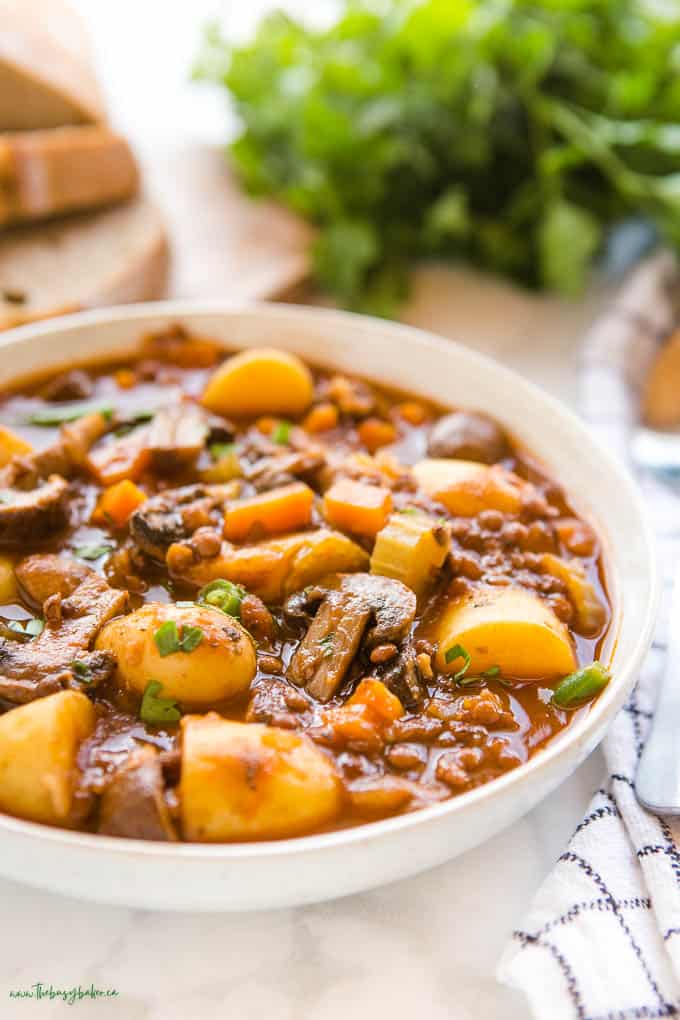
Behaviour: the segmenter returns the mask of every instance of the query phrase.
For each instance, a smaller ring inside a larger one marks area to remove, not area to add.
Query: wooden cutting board
[[[303,283],[309,272],[308,250],[314,234],[308,226],[279,206],[269,201],[251,199],[242,192],[230,171],[223,149],[188,143],[174,147],[135,148],[143,169],[146,190],[159,207],[165,219],[170,241],[171,267],[167,293],[169,297],[250,300],[283,297]]]

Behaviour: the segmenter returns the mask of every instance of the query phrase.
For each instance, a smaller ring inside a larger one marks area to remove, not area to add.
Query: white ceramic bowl
[[[10,878],[92,900],[155,909],[240,910],[293,905],[346,895],[408,876],[440,863],[496,835],[556,788],[596,746],[631,688],[650,641],[656,606],[656,581],[650,536],[637,491],[620,465],[595,444],[587,430],[572,413],[520,377],[464,347],[408,327],[338,312],[272,304],[237,308],[220,303],[171,302],[89,312],[16,329],[1,336],[0,383],[31,372],[130,349],[142,332],[176,321],[236,348],[268,344],[288,349],[313,362],[356,373],[452,404],[487,410],[505,424],[562,481],[578,509],[593,520],[604,539],[609,588],[614,606],[611,647],[614,679],[593,707],[523,766],[476,790],[420,811],[334,833],[277,842],[234,845],[166,844],[118,839],[55,829],[0,815],[0,873]]]

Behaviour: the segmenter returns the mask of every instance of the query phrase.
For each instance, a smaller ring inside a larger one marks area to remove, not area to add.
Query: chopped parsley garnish
[[[114,547],[110,544],[104,543],[90,543],[75,548],[74,551],[76,556],[82,559],[92,561],[97,559],[111,551]]]
[[[554,690],[551,701],[560,708],[573,708],[595,697],[606,687],[611,678],[610,671],[598,661],[594,661],[593,663],[574,672],[563,679]]]
[[[471,657],[467,650],[460,644],[455,644],[448,649],[445,654],[445,662],[449,664],[460,658],[463,659],[463,665],[458,671],[453,674],[453,679],[457,681],[462,679],[465,675],[469,668],[471,663]]]
[[[287,421],[279,421],[271,433],[272,442],[282,445],[288,444],[290,440],[290,435],[293,425]]]
[[[181,712],[177,703],[174,699],[161,697],[162,686],[160,682],[151,680],[144,690],[139,713],[141,720],[149,724],[158,725],[165,723],[177,723],[181,717]]]
[[[184,625],[179,629],[175,620],[167,620],[154,632],[154,639],[161,658],[179,652],[189,653],[194,651],[202,641],[203,632],[200,627]]]
[[[214,443],[209,446],[209,453],[215,461],[219,461],[232,455],[236,448],[234,443]]]
[[[108,420],[112,418],[114,411],[113,406],[90,403],[82,403],[75,403],[63,404],[57,407],[51,407],[35,412],[29,416],[27,424],[41,426],[55,426],[74,421],[88,414],[99,413]]]
[[[485,678],[491,678],[496,677],[500,674],[501,670],[499,665],[495,665],[484,671],[480,675]]]
[[[80,660],[74,660],[71,664],[71,668],[74,675],[83,683],[88,684],[92,681],[93,677],[92,672],[87,664]]]
[[[241,586],[224,579],[215,579],[199,591],[196,602],[200,605],[206,605],[220,610],[226,614],[240,620],[241,603],[246,594],[246,590]]]

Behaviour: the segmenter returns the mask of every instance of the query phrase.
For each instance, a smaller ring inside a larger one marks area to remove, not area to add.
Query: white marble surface
[[[220,1018],[295,1020],[369,1020],[378,1015],[405,1020],[417,1015],[427,1020],[518,1020],[527,1016],[525,1001],[494,981],[497,958],[513,927],[519,923],[536,888],[563,847],[603,772],[598,752],[548,800],[496,840],[420,877],[346,900],[293,910],[245,915],[165,914],[88,905],[0,880],[0,1018],[124,1017],[128,1020],[216,1020]],[[474,275],[433,268],[418,273],[407,318],[495,355],[571,403],[576,397],[575,363],[578,339],[599,303],[597,297],[579,304],[533,299]],[[181,3],[81,0],[94,31],[99,59],[118,122],[134,134],[147,129],[159,134],[214,126],[214,109],[194,107],[185,85],[185,69],[201,17],[216,5],[203,2]],[[64,988],[79,984],[118,989],[118,998],[74,1004],[9,999],[9,990],[28,988],[38,981]],[[166,98],[165,120],[157,120],[159,98]],[[248,17],[264,3],[248,3]]]

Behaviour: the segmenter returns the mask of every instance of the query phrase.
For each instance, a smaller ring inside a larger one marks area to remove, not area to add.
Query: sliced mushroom
[[[500,426],[492,419],[483,414],[459,411],[445,416],[439,420],[432,430],[428,441],[427,454],[433,458],[456,458],[491,464],[501,460],[508,452],[506,436]]]
[[[134,541],[145,553],[158,560],[163,560],[170,545],[188,539],[200,528],[217,523],[217,519],[226,502],[238,494],[239,482],[230,482],[222,485],[194,485],[168,490],[145,501],[132,516],[130,522],[130,533]]]
[[[29,590],[43,595],[48,589],[46,577],[51,577],[55,586],[43,606],[46,624],[42,633],[30,642],[23,643],[0,638],[0,697],[15,703],[25,703],[68,686],[92,688],[111,675],[115,667],[115,658],[106,652],[88,651],[102,624],[123,611],[127,603],[127,592],[111,588],[99,575],[88,569],[86,576],[74,588],[71,562],[64,558],[62,571],[58,571],[58,558],[37,556],[28,558],[18,569]],[[42,570],[38,560],[49,559],[50,563]]]
[[[167,407],[159,411],[154,417],[149,428],[148,445],[151,455],[151,466],[158,474],[173,474],[190,467],[196,460],[204,446],[209,433],[209,424],[208,417],[201,407],[191,402],[186,401],[176,405]]]
[[[146,746],[132,752],[124,763],[113,774],[101,797],[98,832],[102,834],[126,838],[174,841],[178,838],[165,800],[162,768],[158,752],[153,748]]]
[[[367,650],[380,644],[393,643],[399,645],[409,634],[416,613],[416,595],[399,581],[376,575],[361,573],[339,578],[337,584],[327,587],[318,586],[309,590],[310,607],[321,598],[320,605],[308,630],[291,661],[288,673],[290,679],[321,701],[328,701],[339,688],[362,642]],[[287,609],[299,614],[301,607],[300,595],[296,595]]]
[[[69,520],[68,487],[67,479],[82,468],[89,448],[109,426],[105,418],[99,413],[85,416],[76,422],[62,426],[58,440],[46,449],[21,457],[15,457],[0,473],[0,543],[14,545],[44,539],[65,527]]]
[[[89,374],[83,370],[75,369],[59,375],[46,384],[41,391],[40,395],[45,400],[53,402],[74,401],[87,399],[92,396],[94,389],[93,381]]]
[[[239,448],[239,462],[245,478],[259,491],[265,491],[300,479],[309,480],[325,463],[323,448],[309,441],[306,435],[290,446],[278,445],[261,433],[253,431]]]

